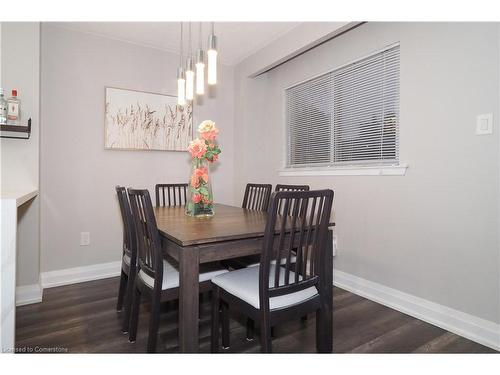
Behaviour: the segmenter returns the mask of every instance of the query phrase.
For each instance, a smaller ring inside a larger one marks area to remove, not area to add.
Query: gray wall
[[[314,188],[333,188],[335,192],[334,210],[339,247],[335,261],[335,269],[495,322],[500,322],[498,225],[499,177],[498,154],[499,60],[498,25],[485,23],[368,23],[314,49],[255,79],[247,79],[248,68],[243,62],[235,71],[236,124],[235,142],[238,146],[235,193],[237,201],[241,198],[246,181],[281,183],[308,183]],[[400,161],[409,163],[407,174],[400,177],[378,176],[278,177],[278,170],[283,166],[284,125],[283,88],[349,62],[399,40],[401,48],[401,92]],[[493,113],[495,120],[495,136],[475,136],[475,116],[484,113]]]
[[[40,140],[39,101],[40,57],[40,22],[2,22],[1,63],[1,75],[2,81],[0,85],[5,91],[5,96],[9,97],[12,89],[18,89],[18,95],[21,100],[21,119],[23,124],[27,124],[28,118],[32,117],[32,132],[29,140],[9,139],[1,138],[1,190],[6,191],[27,191],[39,188],[39,144]],[[39,280],[40,256],[40,205],[39,196],[35,199],[19,208],[18,214],[17,275],[17,285],[26,285],[37,284]]]
[[[154,49],[64,29],[52,24],[42,24],[42,79],[41,83],[43,132],[41,142],[42,208],[41,267],[43,272],[120,260],[122,233],[118,207],[115,197],[114,186],[118,184],[149,189],[153,193],[155,183],[188,181],[189,160],[186,152],[136,151],[104,150],[104,86],[110,86],[176,95],[176,71],[178,56]],[[233,69],[222,65],[217,92],[194,107],[194,125],[205,119],[213,119],[221,130],[220,141],[223,151],[213,174],[214,195],[219,202],[233,203]],[[90,232],[91,246],[78,246],[82,230]]]

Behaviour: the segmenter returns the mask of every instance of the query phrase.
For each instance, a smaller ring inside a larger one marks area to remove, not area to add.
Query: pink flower
[[[204,132],[200,133],[201,137],[206,140],[209,141],[214,141],[215,139],[218,134],[219,130],[215,128],[214,130]]]
[[[192,141],[191,141],[188,147],[188,150],[193,158],[202,158],[205,153],[207,149],[207,147],[204,141],[200,139],[196,139]]]
[[[214,162],[218,160],[218,155],[216,154],[214,154],[212,160],[212,162]]]
[[[195,169],[193,176],[193,177],[196,176],[196,178],[202,178],[205,183],[209,182],[208,181],[208,171],[206,167],[203,167]]]
[[[203,198],[202,200],[205,205],[210,204],[211,202],[208,198],[204,197]]]
[[[191,184],[194,188],[198,188],[200,184],[199,181],[199,177],[194,174],[191,177]]]
[[[194,194],[192,197],[192,201],[195,203],[199,203],[202,199],[202,198],[201,194]]]
[[[198,130],[202,138],[212,143],[218,134],[219,132],[214,122],[210,120],[205,120],[199,125]],[[209,146],[212,147],[214,146]]]

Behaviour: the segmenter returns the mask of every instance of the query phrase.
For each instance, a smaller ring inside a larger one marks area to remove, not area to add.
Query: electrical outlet
[[[90,245],[90,232],[81,232],[80,239],[80,246],[86,246]]]
[[[333,256],[335,256],[337,252],[338,242],[338,238],[336,234],[333,234],[332,238],[333,240],[332,248],[333,250]]]

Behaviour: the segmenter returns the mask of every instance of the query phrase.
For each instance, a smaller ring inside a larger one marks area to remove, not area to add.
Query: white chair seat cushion
[[[179,287],[179,275],[178,266],[174,260],[170,260],[163,259],[163,275],[162,290],[170,289]],[[228,272],[226,269],[215,264],[201,264],[200,267],[199,282],[207,281],[214,277]],[[144,271],[140,270],[139,275],[144,282],[152,288],[154,287],[154,279],[145,273]]]
[[[229,293],[248,303],[259,310],[259,271],[260,267],[247,267],[212,278],[212,282]],[[270,298],[270,308],[271,310],[284,308],[307,300],[317,295],[317,288],[313,286],[300,291],[281,296]],[[273,287],[275,274],[274,265],[270,266],[270,276],[269,285]],[[280,273],[280,285],[284,285],[284,269]],[[290,272],[290,279],[293,280],[295,276],[294,272]]]
[[[123,262],[127,264],[128,265],[130,265],[131,258],[126,254],[124,254],[123,257]]]

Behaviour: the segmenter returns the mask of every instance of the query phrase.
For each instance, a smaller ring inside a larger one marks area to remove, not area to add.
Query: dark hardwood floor
[[[136,343],[128,343],[128,336],[121,333],[121,314],[115,311],[119,278],[112,278],[43,290],[44,296],[42,303],[18,307],[16,314],[16,345],[21,351],[46,352],[50,351],[80,353],[86,352],[115,353],[145,352],[146,348],[149,305],[145,302],[142,306]],[[491,353],[496,351],[341,289],[334,288],[333,344],[335,353]],[[276,327],[273,348],[274,352],[297,353],[315,352],[315,317],[311,314],[306,322],[292,321]],[[158,345],[158,352],[177,352],[177,306],[172,302],[163,306]],[[245,340],[245,318],[234,314],[231,323],[231,348],[225,352],[260,352],[258,337],[252,343]],[[200,352],[210,352],[210,303],[206,294],[201,305],[200,332]]]

